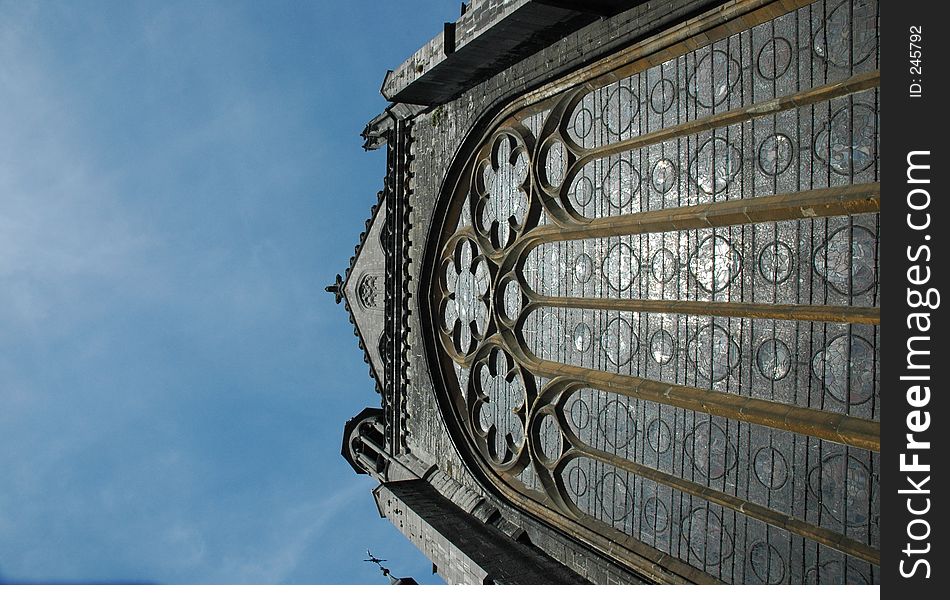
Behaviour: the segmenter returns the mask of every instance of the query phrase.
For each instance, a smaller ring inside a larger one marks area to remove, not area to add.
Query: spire
[[[387,561],[384,559],[380,559],[376,557],[367,549],[368,559],[364,559],[363,562],[371,562],[377,565],[380,569],[384,577],[388,577],[390,581],[390,585],[414,585],[418,583],[412,577],[402,578],[398,578],[392,575],[390,570],[382,565],[381,563]]]
[[[330,293],[334,294],[335,298],[335,302],[338,304],[341,302],[343,294],[342,290],[343,282],[341,275],[337,273],[334,283],[326,287],[325,290]]]

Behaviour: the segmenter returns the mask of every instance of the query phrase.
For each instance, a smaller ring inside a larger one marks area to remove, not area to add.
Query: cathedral
[[[381,92],[389,107],[363,130],[364,148],[387,153],[385,178],[345,274],[327,288],[345,306],[379,394],[343,427],[342,455],[358,475],[373,477],[378,512],[417,546],[447,583],[494,584],[584,583],[621,584],[876,584],[880,578],[879,36],[875,0],[472,0],[426,44],[383,78]]]

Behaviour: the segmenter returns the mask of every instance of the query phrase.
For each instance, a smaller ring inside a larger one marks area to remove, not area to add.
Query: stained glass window
[[[502,495],[598,545],[613,544],[631,565],[653,564],[686,580],[734,583],[866,583],[879,581],[879,222],[877,5],[863,0],[827,0],[786,12],[769,5],[698,37],[673,31],[665,48],[654,39],[617,56],[581,83],[555,86],[499,115],[467,162],[450,208],[430,297],[454,413],[467,445]]]

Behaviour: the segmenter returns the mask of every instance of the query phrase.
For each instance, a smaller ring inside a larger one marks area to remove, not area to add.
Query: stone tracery
[[[877,104],[872,52],[878,38],[840,15],[865,15],[873,4],[848,0],[842,3],[821,2],[612,82],[562,91],[536,133],[524,123],[541,109],[503,119],[473,157],[460,210],[470,215],[449,227],[432,293],[441,311],[439,340],[453,362],[455,408],[488,468],[509,493],[522,495],[605,537],[620,533],[728,582],[786,582],[798,551],[820,557],[804,578],[839,582],[874,579],[880,535],[869,516],[877,510],[878,394]],[[849,85],[812,96],[806,106],[776,106],[734,118],[715,119],[748,105],[834,84],[791,67],[806,59],[846,68]],[[794,504],[807,492],[820,509],[798,517]],[[789,40],[798,28],[810,33],[810,53]],[[685,134],[675,126],[702,118],[707,123]],[[854,45],[853,61],[842,62],[842,44]],[[712,208],[691,218],[686,208]],[[833,417],[835,430],[814,423]],[[526,484],[527,467],[541,488]]]

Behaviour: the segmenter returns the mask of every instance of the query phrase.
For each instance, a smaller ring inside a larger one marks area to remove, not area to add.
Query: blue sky
[[[0,2],[0,581],[143,581],[169,583],[386,583],[363,559],[368,546],[398,573],[433,582],[429,563],[374,510],[370,478],[356,476],[339,455],[342,424],[362,407],[379,403],[345,313],[322,288],[345,268],[384,175],[384,151],[364,153],[358,133],[386,104],[378,92],[383,76],[457,16],[459,2],[175,1]]]

